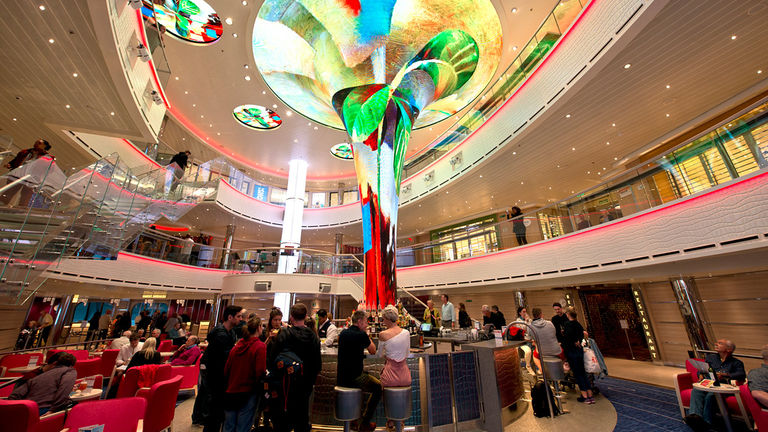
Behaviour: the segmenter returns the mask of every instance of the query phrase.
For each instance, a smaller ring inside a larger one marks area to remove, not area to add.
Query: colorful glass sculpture
[[[341,143],[335,145],[330,149],[330,153],[335,157],[344,160],[352,160],[353,156],[352,147],[347,143]]]
[[[254,27],[253,40],[254,57],[264,80],[281,99],[295,110],[320,123],[333,127],[344,127],[350,137],[361,199],[365,261],[364,302],[370,309],[396,303],[396,266],[395,259],[398,195],[407,146],[412,130],[444,119],[460,110],[482,91],[497,67],[501,50],[501,27],[493,5],[487,0],[264,0]]]
[[[269,109],[258,105],[243,105],[236,107],[233,111],[233,116],[243,125],[250,128],[262,130],[274,129],[282,124],[282,120],[276,113]]]
[[[150,0],[143,0],[142,13],[145,17],[153,18],[166,29],[166,33],[182,40],[198,44],[212,43],[219,39],[223,33],[223,26],[219,17],[212,7],[202,0],[163,0],[163,4],[157,4]]]

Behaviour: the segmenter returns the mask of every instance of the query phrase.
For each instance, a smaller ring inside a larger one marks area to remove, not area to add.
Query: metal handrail
[[[28,352],[40,352],[44,354],[51,349],[56,349],[64,347],[83,346],[83,349],[87,349],[86,345],[96,344],[110,342],[116,338],[112,338],[110,339],[106,339],[94,340],[79,342],[72,342],[64,344],[54,345],[49,345],[42,347],[29,348],[20,350],[16,350],[0,352],[0,356],[23,353]]]

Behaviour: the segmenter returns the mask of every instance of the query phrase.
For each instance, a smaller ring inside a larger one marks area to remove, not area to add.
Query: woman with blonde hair
[[[162,356],[156,349],[157,343],[155,337],[149,337],[144,343],[140,351],[137,352],[132,356],[127,368],[129,368],[151,364],[162,364]]]
[[[385,308],[381,313],[382,322],[386,329],[379,334],[379,351],[386,361],[381,374],[381,380],[383,387],[398,387],[411,385],[411,375],[406,363],[406,359],[410,349],[410,335],[408,331],[398,326],[398,312],[396,308],[390,305]]]

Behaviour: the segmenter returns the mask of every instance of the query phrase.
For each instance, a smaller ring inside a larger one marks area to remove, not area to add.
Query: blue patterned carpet
[[[687,432],[691,431],[681,419],[674,390],[608,377],[599,380],[597,384],[602,395],[606,397],[614,406],[617,413],[617,424],[615,430],[619,432],[650,431],[676,431]]]

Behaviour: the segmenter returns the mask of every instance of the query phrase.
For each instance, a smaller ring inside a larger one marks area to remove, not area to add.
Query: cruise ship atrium
[[[0,430],[12,432],[483,431],[768,431],[768,78],[768,1],[759,0],[20,0],[0,5],[0,280]]]

